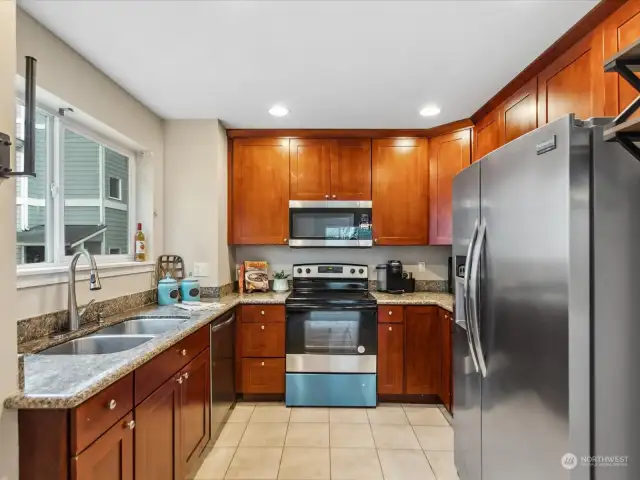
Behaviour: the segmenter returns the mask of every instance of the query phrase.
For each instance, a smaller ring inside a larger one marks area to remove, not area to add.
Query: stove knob
[[[361,267],[359,270],[360,275],[361,274],[365,273],[364,272],[364,271]]]
[[[302,273],[302,269],[300,268],[298,268],[297,271],[298,274],[301,274]]]
[[[308,268],[304,271],[308,274],[312,273],[311,272],[311,269],[309,268]]]
[[[355,269],[352,268],[350,271],[351,274],[355,274]]]

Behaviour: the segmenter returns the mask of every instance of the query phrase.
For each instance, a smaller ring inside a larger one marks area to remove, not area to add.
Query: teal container
[[[158,304],[162,306],[167,305],[172,305],[178,303],[179,298],[178,285],[177,281],[171,277],[168,273],[166,277],[158,282]]]
[[[180,294],[182,301],[200,301],[200,287],[199,282],[197,279],[189,277],[181,281],[180,288]]]

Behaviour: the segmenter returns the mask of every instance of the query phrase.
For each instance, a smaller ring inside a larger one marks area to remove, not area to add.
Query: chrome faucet
[[[95,259],[87,250],[80,250],[74,254],[70,263],[69,270],[68,300],[69,322],[69,330],[74,331],[79,328],[80,320],[88,308],[96,299],[93,299],[79,311],[78,310],[76,295],[75,274],[76,267],[80,256],[84,255],[87,259],[90,265],[90,272],[89,287],[91,291],[100,290],[101,286]]]

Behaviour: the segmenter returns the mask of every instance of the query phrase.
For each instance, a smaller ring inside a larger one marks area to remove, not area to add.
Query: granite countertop
[[[239,304],[284,304],[289,293],[269,293],[234,294],[217,299],[203,299],[203,301],[221,303],[219,308],[190,313],[177,307],[150,305],[107,318],[103,324],[95,324],[83,326],[78,331],[54,338],[46,337],[20,346],[20,351],[25,352],[24,361],[25,387],[23,391],[14,394],[5,399],[4,406],[11,409],[69,408],[77,406],[200,328],[213,321]],[[120,323],[127,318],[151,317],[184,317],[185,321],[178,327],[155,337],[139,346],[132,349],[111,354],[89,355],[38,355],[33,353],[78,337],[83,336],[110,325]]]
[[[454,297],[452,294],[431,292],[419,292],[399,294],[392,294],[374,291],[370,293],[376,298],[378,305],[436,305],[449,311],[449,312],[453,312]]]
[[[12,409],[74,408],[197,330],[213,321],[239,304],[284,304],[289,293],[269,293],[233,294],[217,299],[203,299],[203,301],[221,304],[218,308],[190,313],[177,307],[150,305],[107,318],[104,323],[84,325],[78,331],[55,337],[45,337],[20,345],[19,350],[24,353],[24,365],[25,383],[24,390],[5,399],[4,407]],[[119,353],[94,355],[37,355],[39,351],[94,332],[102,328],[119,323],[128,318],[151,317],[186,318],[178,327],[159,335],[137,347]],[[419,292],[399,295],[371,292],[380,305],[437,305],[452,312],[453,295],[441,293]]]

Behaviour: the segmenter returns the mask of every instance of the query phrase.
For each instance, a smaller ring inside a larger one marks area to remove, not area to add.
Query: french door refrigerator
[[[640,163],[617,143],[602,142],[603,127],[610,119],[578,120],[570,114],[516,139],[460,172],[453,183],[453,249],[455,276],[454,371],[454,459],[461,480],[584,480],[640,480],[640,259]]]

